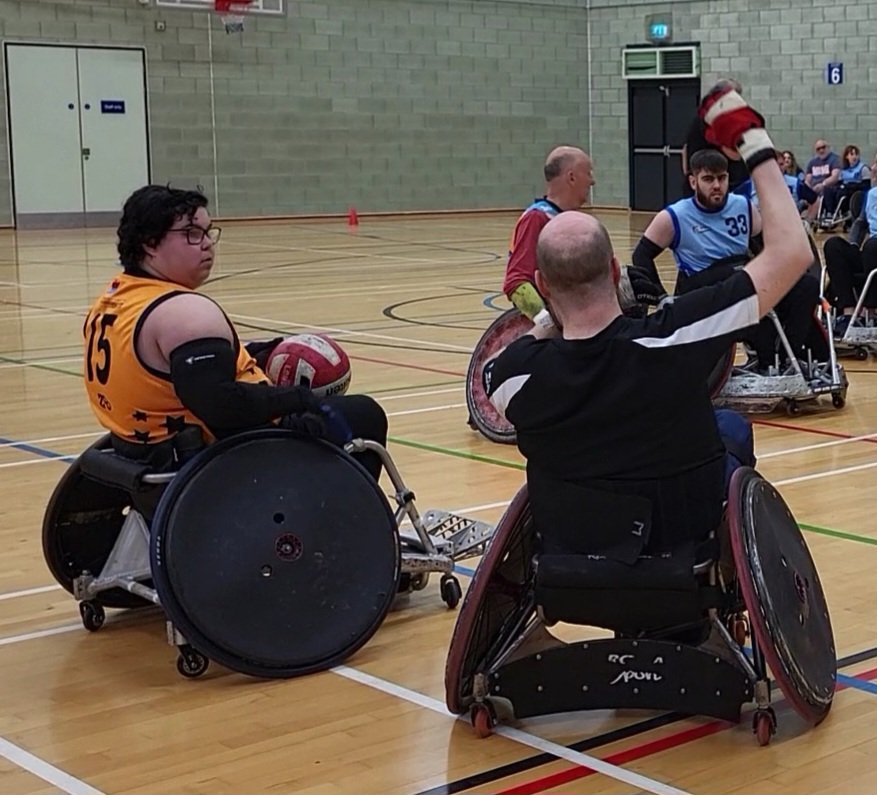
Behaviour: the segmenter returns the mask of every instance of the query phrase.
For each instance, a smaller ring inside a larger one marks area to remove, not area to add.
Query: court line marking
[[[359,336],[397,342],[403,342],[425,346],[428,352],[441,352],[441,349],[451,351],[460,351],[472,353],[472,347],[410,338],[393,336],[320,325],[277,320],[234,313],[229,313],[230,317],[241,321],[266,325],[276,328],[281,327],[304,328],[354,336]]]
[[[76,623],[74,624],[68,624],[50,628],[17,635],[0,638],[0,647],[27,641],[56,635],[63,634],[82,629],[82,623]]]
[[[598,758],[579,752],[512,727],[500,725],[494,728],[494,733],[518,743],[555,756],[579,766],[602,774],[617,781],[629,784],[654,795],[691,795],[685,791],[606,762]],[[347,666],[336,666],[329,671],[347,679],[372,688],[455,720],[462,718],[449,712],[444,704],[438,700],[402,686]]]
[[[62,590],[60,585],[56,585],[40,586],[12,592],[0,593],[0,601],[8,600],[16,598],[39,594],[58,590]]]
[[[5,440],[0,443],[0,448],[9,447],[17,447],[21,445],[33,445],[51,442],[64,441],[76,439],[87,438],[103,435],[106,432],[96,432],[92,432],[73,434],[61,436],[38,438],[38,439],[14,441],[10,440]]]
[[[14,765],[27,771],[53,786],[57,787],[70,795],[105,795],[102,791],[71,775],[34,755],[0,736],[0,756],[4,757]]]
[[[43,456],[39,458],[0,464],[0,469],[12,468],[50,462],[56,462],[71,463],[78,457],[73,455],[63,456],[65,455]]]

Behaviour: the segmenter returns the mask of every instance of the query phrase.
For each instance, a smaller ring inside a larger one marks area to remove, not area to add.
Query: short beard
[[[702,206],[708,208],[721,207],[727,198],[727,192],[718,204],[714,204],[712,200],[709,196],[704,194],[698,189],[695,191],[697,200]]]

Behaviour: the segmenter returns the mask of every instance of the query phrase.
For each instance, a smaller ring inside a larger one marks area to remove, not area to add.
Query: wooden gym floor
[[[86,306],[116,271],[112,230],[0,233],[0,517],[0,683],[0,792],[4,795],[194,793],[259,793],[413,795],[456,793],[749,793],[873,793],[877,762],[877,629],[875,622],[877,538],[870,487],[877,464],[877,410],[874,363],[845,360],[851,383],[846,409],[808,406],[800,416],[771,415],[757,419],[756,434],[761,471],[778,485],[804,528],[829,598],[842,677],[833,710],[822,727],[809,732],[783,702],[778,704],[779,732],[769,748],[757,748],[745,714],[741,725],[636,712],[580,713],[523,721],[516,732],[481,741],[443,710],[443,667],[455,614],[443,607],[434,578],[426,590],[405,598],[366,647],[335,671],[288,681],[255,681],[213,665],[201,681],[180,678],[159,611],[113,613],[97,635],[82,629],[73,598],[56,587],[41,558],[40,525],[46,501],[70,458],[99,435],[80,382],[80,329]],[[226,224],[215,276],[206,290],[224,305],[245,338],[315,329],[333,333],[352,355],[353,389],[379,398],[390,417],[393,455],[422,507],[455,508],[494,522],[523,479],[517,450],[489,443],[467,428],[463,381],[472,345],[506,300],[498,294],[513,214],[482,216],[365,220],[354,232],[342,221]],[[602,212],[621,258],[627,258],[648,217]],[[673,263],[666,257],[661,263],[668,284]],[[606,762],[599,773],[588,767],[595,757]]]

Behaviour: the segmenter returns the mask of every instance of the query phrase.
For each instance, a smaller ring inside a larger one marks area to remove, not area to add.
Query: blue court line
[[[505,312],[509,307],[504,307],[498,306],[493,302],[501,297],[505,297],[503,293],[500,292],[489,295],[483,299],[483,305],[488,308],[499,312]]]
[[[838,673],[837,678],[838,683],[848,687],[853,688],[877,695],[877,686],[874,682],[856,677]]]
[[[24,442],[20,442],[2,437],[0,437],[0,444],[16,449],[50,459],[64,460],[70,463],[79,456],[61,454],[47,449],[28,444]]]

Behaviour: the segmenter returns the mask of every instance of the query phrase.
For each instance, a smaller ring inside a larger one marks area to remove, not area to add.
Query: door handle
[[[90,156],[91,152],[90,148],[86,147],[83,147],[81,151],[82,156],[84,160],[88,160]]]

